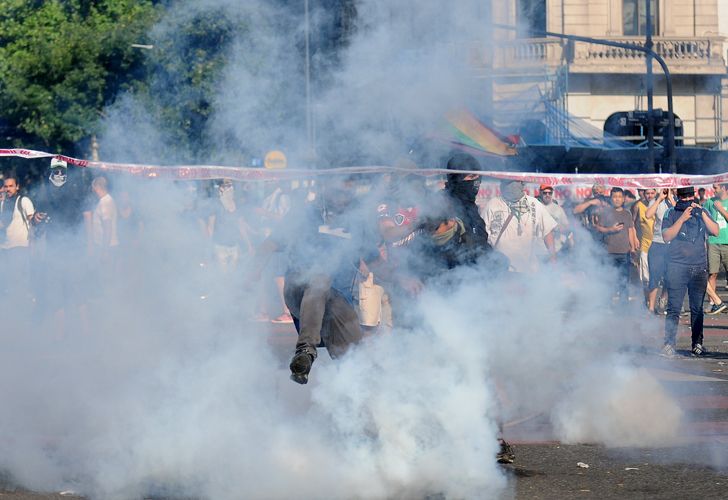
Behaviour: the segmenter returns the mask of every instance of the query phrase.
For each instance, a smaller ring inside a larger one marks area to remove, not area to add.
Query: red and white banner
[[[0,149],[0,157],[17,157],[30,159],[47,158],[58,158],[76,166],[96,169],[102,171],[123,173],[151,178],[162,178],[174,180],[205,180],[226,178],[242,181],[282,180],[308,178],[332,175],[389,173],[403,173],[423,175],[437,175],[449,173],[474,173],[494,179],[514,179],[530,184],[557,186],[580,186],[598,183],[607,186],[629,188],[670,188],[686,186],[705,186],[715,183],[728,183],[728,172],[714,175],[630,174],[546,174],[527,172],[483,171],[457,171],[438,168],[424,168],[415,170],[384,166],[369,166],[316,169],[302,169],[290,168],[273,170],[265,168],[194,165],[169,166],[115,163],[77,159],[72,157],[25,149]]]

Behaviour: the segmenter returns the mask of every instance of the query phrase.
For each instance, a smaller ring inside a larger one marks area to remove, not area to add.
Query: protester
[[[708,200],[706,196],[706,188],[702,187],[698,189],[698,202],[701,206],[705,206],[705,204]]]
[[[481,179],[479,174],[448,174],[444,190],[449,202],[446,217],[458,219],[463,225],[463,234],[458,243],[456,263],[473,263],[490,249],[487,230],[485,222],[480,215],[478,207],[475,202],[480,187]],[[476,171],[481,169],[476,159],[470,155],[460,153],[454,155],[448,160],[446,168],[450,170]]]
[[[554,244],[556,253],[559,254],[567,249],[573,242],[573,238],[571,234],[570,222],[565,211],[554,199],[554,188],[549,185],[541,185],[539,188],[539,195],[538,199],[543,203],[549,213],[559,225],[554,230]]]
[[[396,166],[403,171],[384,180],[375,192],[376,222],[380,254],[379,258],[368,264],[369,270],[373,271],[375,282],[383,287],[389,300],[393,325],[399,328],[411,327],[418,322],[412,313],[413,309],[406,304],[424,289],[424,280],[437,273],[432,266],[440,267],[441,262],[433,262],[431,250],[432,242],[430,238],[432,229],[428,221],[428,207],[435,205],[428,193],[424,179],[416,173],[417,165],[409,159],[397,160]]]
[[[720,313],[726,310],[728,306],[717,293],[716,288],[718,274],[722,270],[728,272],[728,183],[712,185],[716,196],[704,202],[704,208],[713,220],[718,224],[719,232],[718,236],[708,236],[708,282],[706,291],[711,302],[711,309],[706,313],[712,315]]]
[[[241,242],[244,246],[245,254],[252,255],[254,251],[244,217],[236,202],[234,186],[231,179],[224,179],[217,188],[218,200],[213,204],[212,213],[208,216],[207,227],[208,236],[213,242],[215,259],[219,269],[223,274],[236,271],[241,255]]]
[[[617,271],[617,280],[615,294],[616,300],[626,306],[629,298],[629,277],[631,266],[631,261],[630,257],[639,247],[631,214],[624,207],[624,191],[617,186],[611,189],[611,208],[604,209],[596,228],[599,232],[605,235],[606,250],[612,264]]]
[[[634,205],[638,200],[634,193],[628,189],[623,189],[624,195],[624,207],[628,212],[632,213],[632,209]]]
[[[605,207],[609,206],[609,198],[604,195],[606,189],[604,185],[596,182],[592,187],[591,196],[582,202],[575,205],[572,211],[573,214],[579,216],[582,226],[589,231],[595,241],[602,242],[603,238],[602,234],[596,230],[596,225],[598,221],[600,211]]]
[[[538,271],[541,252],[540,247],[545,245],[550,262],[555,262],[556,256],[553,231],[557,228],[557,223],[542,203],[535,198],[525,194],[523,182],[515,180],[502,180],[501,185],[501,194],[489,200],[483,210],[483,218],[491,233],[494,248],[504,254],[510,261],[511,270],[522,274]]]
[[[665,214],[675,203],[674,197],[670,190],[664,189],[660,191],[656,200],[646,211],[645,216],[647,219],[654,218],[652,242],[648,252],[649,283],[648,304],[648,311],[652,313],[658,312],[657,308],[658,302],[658,289],[663,285],[660,301],[662,303],[666,302],[667,293],[667,289],[664,285],[667,271],[667,245],[664,240],[662,235],[663,219]]]
[[[255,210],[260,219],[266,237],[274,231],[279,230],[281,222],[291,209],[290,182],[280,182],[263,201],[262,206]],[[281,311],[280,315],[277,316],[270,321],[277,324],[293,324],[293,318],[285,303],[284,292],[285,281],[284,277],[285,271],[285,258],[280,253],[273,255],[268,266],[270,272],[273,276]],[[261,311],[255,319],[259,320],[269,320],[268,314]]]
[[[651,205],[655,203],[655,197],[656,193],[655,189],[646,189],[641,191],[641,198],[633,206],[633,215],[636,234],[639,241],[639,254],[638,261],[639,277],[643,288],[645,303],[646,306],[649,301],[649,251],[653,238],[655,220],[654,216],[647,218],[647,211]]]
[[[6,270],[2,280],[6,293],[12,293],[16,296],[29,300],[30,286],[30,254],[31,226],[35,212],[34,206],[29,197],[20,193],[21,186],[16,175],[7,175],[4,180],[3,221],[5,237],[0,249],[0,257]]]
[[[706,242],[708,234],[715,236],[719,235],[719,226],[696,201],[694,187],[684,187],[677,190],[678,200],[674,208],[668,211],[664,216],[662,233],[664,241],[668,244],[668,261],[666,285],[668,290],[667,318],[665,324],[665,342],[661,353],[668,357],[674,356],[679,315],[686,292],[688,293],[691,321],[691,351],[694,356],[700,356],[706,353],[703,347],[703,303],[705,296],[708,276]]]
[[[67,312],[72,309],[77,312],[83,327],[87,329],[86,296],[84,292],[85,267],[84,251],[88,236],[85,231],[84,220],[90,216],[90,208],[87,203],[88,187],[84,187],[81,173],[76,168],[69,171],[67,162],[54,158],[50,163],[48,180],[36,190],[37,208],[34,218],[36,225],[36,237],[43,239],[44,243],[36,261],[39,269],[40,287],[39,299],[45,311],[53,314],[54,327],[59,335],[65,334]],[[64,264],[59,264],[59,258]]]
[[[12,203],[6,203],[6,192],[4,184],[4,174],[0,173],[0,248],[1,248],[6,238],[6,230],[12,219],[13,211]]]
[[[354,287],[358,280],[361,261],[369,262],[377,258],[379,254],[372,235],[365,235],[366,227],[351,217],[354,185],[352,180],[329,179],[322,195],[322,205],[317,208],[297,208],[289,213],[286,226],[297,228],[295,234],[289,231],[275,231],[261,246],[254,269],[259,270],[266,259],[277,250],[285,249],[287,258],[284,295],[287,307],[291,311],[298,334],[295,352],[290,364],[291,380],[306,385],[313,361],[317,358],[316,348],[322,341],[332,358],[339,357],[363,337],[356,310],[353,304]]]
[[[100,176],[93,179],[91,186],[93,193],[99,199],[93,211],[92,219],[94,251],[94,256],[101,265],[103,274],[111,273],[115,271],[117,249],[119,242],[117,230],[118,220],[118,214],[116,204],[109,191],[107,178]]]

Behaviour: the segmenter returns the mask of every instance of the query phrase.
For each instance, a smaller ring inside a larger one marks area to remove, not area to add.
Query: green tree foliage
[[[179,16],[173,15],[174,3],[168,9],[170,15],[149,34],[155,49],[150,51],[148,60],[149,76],[140,87],[135,96],[153,116],[154,121],[181,155],[193,160],[197,156],[205,153],[209,145],[205,135],[208,120],[214,111],[214,99],[220,74],[228,62],[230,48],[236,39],[245,35],[249,25],[245,9],[235,17],[223,8],[188,8]]]
[[[145,52],[131,45],[145,42],[147,30],[159,19],[160,8],[151,0],[68,0],[62,1],[4,0],[0,15],[0,138],[3,143],[43,148],[71,153],[75,151],[75,146],[95,133],[106,106],[112,102],[120,91],[133,88],[145,75]]]

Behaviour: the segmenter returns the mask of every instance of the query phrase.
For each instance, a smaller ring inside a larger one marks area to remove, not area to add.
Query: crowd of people
[[[271,293],[260,294],[252,308],[251,320],[283,324],[294,323],[300,331],[300,301],[291,299],[293,283],[302,278],[291,263],[318,262],[330,240],[346,239],[354,265],[347,261],[345,268],[357,271],[337,276],[332,262],[327,262],[325,289],[340,289],[346,302],[356,306],[359,330],[388,329],[401,322],[407,308],[395,306],[402,296],[416,294],[430,278],[462,264],[472,264],[487,255],[493,268],[499,267],[517,273],[533,273],[546,263],[566,260],[580,240],[588,239],[615,272],[614,307],[620,307],[635,299],[635,282],[641,283],[647,312],[668,315],[665,354],[674,348],[674,330],[686,290],[690,296],[695,354],[702,353],[702,291],[711,299],[708,314],[718,314],[728,309],[716,291],[717,274],[728,269],[728,185],[712,185],[715,196],[708,199],[702,187],[697,199],[692,187],[679,190],[638,189],[635,197],[631,190],[594,184],[587,199],[573,204],[567,190],[556,193],[553,186],[543,185],[530,196],[521,181],[502,180],[495,196],[485,199],[478,197],[481,177],[477,174],[450,174],[443,185],[418,175],[414,163],[402,162],[412,173],[383,175],[379,178],[267,183],[235,183],[228,179],[191,186],[193,202],[186,209],[193,215],[200,240],[208,242],[206,259],[223,275],[243,274],[247,265],[264,274]],[[128,190],[111,191],[107,177],[70,176],[67,163],[53,158],[46,181],[24,187],[16,174],[4,173],[0,193],[0,246],[3,264],[14,276],[12,294],[38,299],[30,284],[32,254],[48,280],[42,287],[46,297],[62,297],[63,281],[48,263],[59,253],[83,253],[101,274],[114,272],[143,236],[144,224]],[[477,171],[481,166],[468,155],[455,154],[446,166],[455,171]],[[318,341],[308,341],[306,323],[299,350],[314,357]],[[320,228],[334,221],[341,226],[324,238]],[[366,246],[352,247],[351,224],[360,232],[354,240],[366,242]],[[696,247],[693,253],[676,254],[686,240]],[[693,267],[707,267],[704,285]],[[674,224],[691,231],[669,231]],[[699,243],[706,238],[704,260]],[[690,268],[678,276],[679,264]],[[316,237],[302,235],[311,227]],[[321,328],[316,320],[314,340]],[[670,292],[670,284],[681,285]]]
[[[714,198],[696,197],[694,188],[631,190],[595,184],[586,200],[572,203],[567,191],[556,193],[553,186],[541,184],[531,197],[520,180],[501,180],[494,197],[480,198],[481,175],[475,172],[481,169],[476,159],[466,154],[453,154],[446,167],[454,172],[437,181],[418,174],[416,165],[405,159],[394,173],[374,177],[326,176],[317,180],[237,183],[227,179],[203,183],[189,181],[184,188],[190,195],[178,210],[193,227],[191,247],[203,248],[200,265],[209,265],[220,279],[232,280],[233,286],[269,288],[271,293],[255,293],[248,320],[295,325],[299,337],[290,363],[291,379],[306,384],[319,347],[325,347],[334,359],[370,333],[417,326],[416,309],[407,304],[431,284],[450,280],[453,269],[474,266],[495,276],[524,276],[559,261],[569,263],[578,245],[588,246],[593,258],[614,270],[613,308],[623,307],[636,297],[650,314],[666,314],[663,354],[673,357],[679,317],[686,292],[689,298],[693,355],[703,355],[703,303],[706,292],[711,300],[708,314],[718,314],[728,309],[716,291],[717,275],[728,268],[728,184],[713,185]],[[112,280],[136,252],[146,226],[127,189],[113,189],[106,175],[86,177],[53,158],[46,178],[28,187],[13,173],[4,173],[0,193],[0,258],[6,271],[2,292],[60,313],[57,324],[61,324],[75,285],[55,263],[62,256],[82,255],[96,280]],[[33,272],[43,277],[40,285],[33,286]],[[642,293],[635,294],[634,282],[641,283]],[[499,458],[509,459],[507,446]],[[75,307],[82,309],[83,301],[75,300]]]

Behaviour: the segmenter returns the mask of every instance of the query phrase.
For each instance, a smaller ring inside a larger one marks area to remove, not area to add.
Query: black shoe
[[[706,314],[713,315],[718,314],[724,311],[728,308],[728,304],[724,303],[726,302],[721,302],[721,304],[713,304],[709,311],[706,311]]]
[[[692,356],[699,357],[699,356],[703,356],[708,353],[707,352],[702,345],[702,344],[698,343],[693,346],[691,352]]]
[[[498,463],[509,464],[514,462],[515,458],[513,447],[504,440],[500,439],[499,441],[500,445],[500,449],[496,456]]]
[[[290,377],[293,381],[302,385],[308,383],[308,378],[312,365],[314,357],[306,351],[297,351],[293,357],[289,366],[291,373]]]

